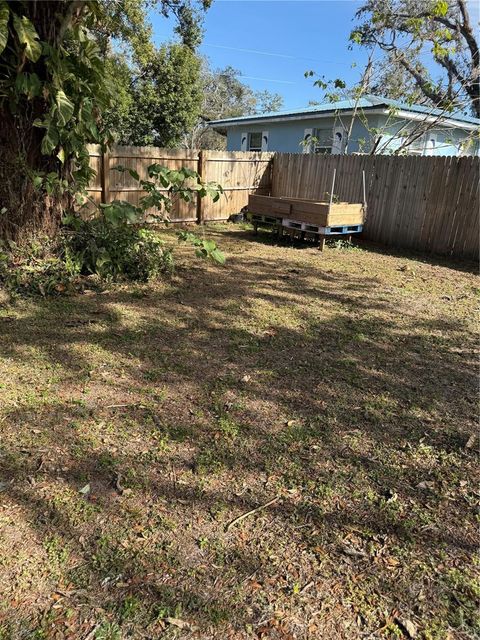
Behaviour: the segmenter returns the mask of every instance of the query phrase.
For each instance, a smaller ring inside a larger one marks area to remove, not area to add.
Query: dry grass
[[[102,293],[52,300],[24,300],[0,305],[0,638],[117,640],[123,638],[279,639],[396,638],[473,638],[478,630],[475,504],[478,498],[476,443],[469,437],[476,432],[476,334],[473,312],[479,281],[468,266],[385,253],[366,245],[358,250],[279,246],[235,226],[212,229],[229,259],[226,268],[208,266],[183,253],[175,277],[155,285],[114,287]],[[278,496],[277,502],[225,530],[230,520]]]

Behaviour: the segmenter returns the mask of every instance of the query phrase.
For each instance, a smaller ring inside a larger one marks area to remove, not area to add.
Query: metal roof
[[[399,101],[369,94],[365,94],[357,101],[357,108],[363,110],[376,109],[380,108],[397,110],[414,114],[423,114],[427,116],[442,117],[447,120],[452,120],[462,123],[480,126],[480,119],[464,115],[458,112],[449,112],[445,110],[422,105],[403,103]],[[294,119],[298,117],[304,118],[309,115],[313,117],[318,114],[325,115],[329,113],[333,114],[338,111],[351,111],[356,107],[353,99],[332,102],[292,111],[282,111],[251,115],[210,121],[209,124],[213,126],[224,126],[240,124],[244,121],[256,121],[260,123],[267,120],[284,119]]]

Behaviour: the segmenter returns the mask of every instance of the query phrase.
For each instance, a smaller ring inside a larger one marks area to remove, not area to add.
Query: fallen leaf
[[[384,559],[386,565],[393,567],[396,567],[400,564],[399,560],[393,557],[389,556]]]
[[[367,553],[364,551],[355,549],[350,547],[346,546],[342,547],[342,552],[347,555],[353,557],[367,557]]]
[[[255,591],[260,590],[262,587],[262,585],[258,582],[254,580],[253,579],[250,583],[250,588]]]
[[[404,618],[395,618],[395,622],[407,633],[410,638],[417,638],[417,629],[415,624],[411,620]]]
[[[87,484],[79,490],[79,494],[80,493],[83,495],[87,496],[90,494],[91,490],[91,487],[89,482],[88,484]]]
[[[469,438],[466,444],[465,443],[465,448],[468,449],[472,448],[474,446],[476,438],[476,434],[472,434]]]
[[[192,629],[192,626],[187,622],[183,620],[171,617],[168,617],[164,620],[171,625],[177,627],[181,629]]]
[[[419,483],[416,486],[421,489],[429,489],[433,490],[435,486],[435,483],[432,481],[423,481]]]
[[[249,375],[244,375],[241,379],[242,382],[249,382],[251,380],[251,376]]]

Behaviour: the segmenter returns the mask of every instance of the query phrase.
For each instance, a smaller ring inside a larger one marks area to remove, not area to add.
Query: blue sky
[[[306,107],[309,100],[320,100],[321,91],[313,86],[313,79],[304,79],[304,71],[311,69],[331,79],[339,77],[350,83],[358,79],[362,63],[366,58],[365,53],[357,48],[353,51],[348,51],[348,37],[353,25],[354,13],[360,3],[349,0],[283,0],[215,0],[205,17],[205,33],[200,53],[208,57],[214,67],[232,66],[241,72],[243,81],[255,90],[267,90],[283,95],[285,110]],[[152,16],[156,44],[172,38],[172,22],[158,16]],[[357,63],[358,67],[352,68],[352,63]]]
[[[206,14],[204,23],[205,33],[200,53],[208,57],[213,67],[220,68],[231,66],[239,70],[243,81],[255,90],[267,90],[283,95],[285,110],[301,108],[308,106],[309,100],[321,100],[322,92],[313,85],[313,79],[304,77],[305,71],[311,69],[328,79],[342,78],[349,86],[358,80],[367,58],[367,53],[358,47],[349,50],[349,35],[355,23],[354,16],[362,1],[358,0],[215,0]],[[159,44],[173,39],[174,21],[155,14],[152,18],[155,42]],[[479,23],[479,5],[476,0],[468,1],[473,23]],[[430,58],[427,52],[424,63]]]

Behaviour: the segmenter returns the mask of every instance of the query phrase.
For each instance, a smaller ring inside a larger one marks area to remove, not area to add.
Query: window
[[[399,146],[406,144],[402,151],[408,155],[430,156],[435,155],[435,151],[437,144],[437,138],[436,133],[428,132],[419,136],[414,132],[409,136],[403,136],[399,138]]]
[[[332,150],[333,138],[333,133],[331,128],[325,128],[321,129],[319,128],[314,130],[314,134],[313,147],[314,153],[319,154],[331,154]]]
[[[423,133],[421,136],[411,141],[410,145],[407,148],[407,153],[414,155],[424,155],[425,143],[425,137]]]
[[[262,150],[262,132],[250,132],[248,135],[248,150],[255,152]]]

